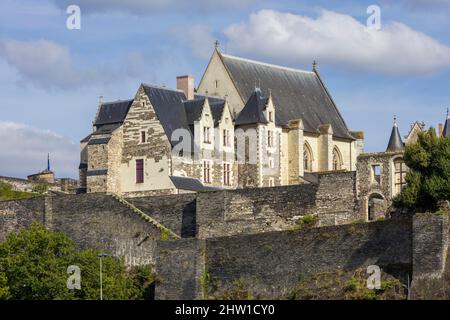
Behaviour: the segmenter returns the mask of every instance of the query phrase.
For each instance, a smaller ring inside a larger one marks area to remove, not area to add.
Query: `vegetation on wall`
[[[0,201],[14,200],[21,199],[31,198],[33,197],[40,196],[40,193],[34,193],[17,191],[13,190],[11,185],[8,184],[1,181],[0,182]]]
[[[406,146],[404,158],[406,164],[410,169],[406,176],[406,180],[407,184],[400,194],[394,200],[394,206],[398,208],[428,211],[436,211],[440,201],[450,200],[450,138],[438,137],[432,127],[428,132],[419,134],[417,143]]]
[[[58,300],[99,299],[100,292],[99,275],[99,259],[97,255],[101,252],[93,249],[79,250],[73,241],[63,234],[50,231],[38,224],[34,224],[28,229],[23,229],[17,233],[11,233],[4,242],[0,244],[0,299],[31,300]],[[147,267],[134,268],[127,270],[123,260],[109,256],[102,258],[103,299],[142,299],[151,297],[151,290],[154,277],[151,268]],[[80,268],[81,289],[67,289],[67,281],[74,272],[68,272],[68,266],[76,266]]]

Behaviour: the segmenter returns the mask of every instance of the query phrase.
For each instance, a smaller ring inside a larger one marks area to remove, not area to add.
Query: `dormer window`
[[[204,127],[203,130],[203,139],[204,143],[211,143],[210,130],[210,128],[208,127]]]
[[[229,130],[225,129],[223,131],[223,146],[228,147],[226,146],[230,146],[229,134]]]
[[[271,111],[269,111],[269,122],[273,122],[273,112]]]

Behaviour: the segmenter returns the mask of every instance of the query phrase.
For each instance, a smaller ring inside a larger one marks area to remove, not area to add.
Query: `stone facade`
[[[198,189],[175,185],[171,177],[181,177],[195,179],[206,188],[227,189],[283,186],[305,183],[305,172],[309,173],[336,170],[354,171],[356,167],[356,158],[363,150],[364,140],[363,133],[356,133],[354,138],[349,131],[346,138],[336,136],[332,124],[323,123],[312,131],[305,132],[303,122],[309,123],[309,119],[292,119],[285,127],[277,122],[277,109],[270,93],[259,112],[268,121],[256,121],[243,125],[236,125],[236,120],[246,104],[247,97],[241,97],[220,58],[216,49],[195,93],[193,85],[193,78],[189,76],[177,77],[178,90],[159,88],[148,91],[145,84],[140,86],[128,110],[123,112],[124,105],[121,101],[110,103],[110,121],[94,125],[94,132],[81,142],[80,191],[114,193],[128,197],[182,193],[189,191],[202,191]],[[184,130],[189,133],[181,142],[177,138],[178,130]],[[106,104],[100,104],[96,117],[96,122],[104,110],[100,110]],[[185,108],[186,113],[170,116],[164,113],[176,113]],[[187,139],[191,140],[188,146],[178,149]],[[327,97],[324,101],[329,102],[328,91],[320,86]],[[138,170],[143,177],[137,181]],[[122,117],[116,117],[122,111]],[[218,103],[224,106],[218,108]],[[159,91],[158,96],[153,93]]]

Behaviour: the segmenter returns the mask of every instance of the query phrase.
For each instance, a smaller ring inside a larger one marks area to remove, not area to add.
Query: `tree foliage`
[[[399,208],[432,211],[436,210],[439,202],[445,200],[450,200],[450,138],[438,137],[432,127],[428,132],[421,133],[419,134],[417,143],[406,146],[404,158],[406,165],[411,169],[406,176],[407,184],[400,194],[394,200],[395,207]]]
[[[100,251],[92,249],[78,250],[74,242],[62,233],[51,232],[38,224],[32,224],[29,229],[23,229],[17,233],[11,233],[4,242],[0,244],[0,299],[48,300],[99,299],[99,259],[97,255]],[[144,298],[146,290],[152,279],[151,269],[142,267],[138,270],[127,270],[123,260],[108,256],[103,258],[102,262],[103,290],[103,298],[116,300],[129,299],[140,299]],[[81,271],[81,290],[67,289],[67,280],[71,274],[67,274],[67,268],[72,265],[77,265]]]

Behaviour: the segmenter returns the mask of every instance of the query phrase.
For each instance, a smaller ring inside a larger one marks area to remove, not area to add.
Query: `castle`
[[[194,79],[188,76],[177,77],[177,90],[141,84],[133,100],[100,103],[94,122],[94,132],[81,141],[81,151],[80,176],[81,188],[87,192],[105,192],[128,196],[139,196],[169,194],[196,191],[292,185],[311,181],[311,173],[342,170],[355,171],[357,158],[363,151],[364,137],[362,132],[350,131],[314,65],[312,71],[303,71],[257,62],[223,54],[216,47],[197,89],[194,88]]]
[[[0,202],[0,241],[13,232],[37,222],[52,230],[64,232],[82,247],[92,247],[124,259],[127,265],[152,265],[156,273],[155,299],[198,299],[236,297],[233,293],[245,291],[249,296],[264,299],[311,298],[311,294],[319,294],[319,298],[340,299],[332,293],[339,291],[349,278],[365,276],[368,266],[380,266],[383,281],[394,281],[398,292],[408,290],[415,299],[450,297],[450,280],[449,219],[447,214],[392,214],[392,198],[405,187],[405,175],[408,170],[403,160],[405,145],[415,142],[419,133],[425,129],[424,123],[415,122],[403,139],[395,119],[386,151],[364,154],[364,133],[349,130],[314,66],[312,72],[294,70],[224,55],[216,48],[196,91],[192,77],[178,77],[176,90],[142,84],[133,100],[100,103],[94,120],[94,132],[81,141],[80,195],[51,194],[46,197]],[[450,118],[448,114],[445,125],[437,127],[439,136],[450,137]],[[298,293],[306,278],[313,283],[306,296]],[[325,276],[337,280],[331,284],[321,279]],[[334,290],[319,290],[324,283]],[[304,227],[313,217],[313,224]]]

